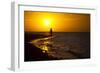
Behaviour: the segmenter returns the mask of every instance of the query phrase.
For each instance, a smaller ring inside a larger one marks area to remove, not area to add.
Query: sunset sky
[[[27,32],[47,32],[51,29],[49,28],[52,28],[53,32],[89,32],[90,30],[90,14],[84,14],[68,13],[52,12],[40,12],[28,11],[24,11],[24,31]]]

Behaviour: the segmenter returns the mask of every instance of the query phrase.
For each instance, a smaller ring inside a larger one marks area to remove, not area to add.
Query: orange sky
[[[90,30],[90,14],[82,14],[70,13],[66,13],[52,12],[40,12],[28,11],[24,11],[24,26],[25,32],[48,32],[50,29],[51,27],[53,30],[53,32],[89,32]],[[43,21],[48,20],[50,23],[51,24],[47,26],[45,22]]]

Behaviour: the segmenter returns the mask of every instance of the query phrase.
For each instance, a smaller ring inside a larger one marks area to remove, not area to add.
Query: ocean
[[[66,59],[64,60],[71,59],[83,59],[90,58],[90,32],[53,32],[52,37],[49,33],[45,32],[25,32],[24,38],[25,36],[24,48],[25,46],[24,57],[25,59],[24,60],[25,62],[30,61],[36,61],[51,60],[59,60]]]

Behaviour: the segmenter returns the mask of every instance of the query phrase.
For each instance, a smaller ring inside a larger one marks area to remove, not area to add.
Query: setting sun
[[[25,11],[24,14],[24,24],[25,22],[24,28],[26,32],[47,32],[51,29],[49,28],[52,28],[54,32],[89,32],[90,30],[90,16],[89,14],[73,13],[68,13],[52,12],[41,12],[29,11]]]
[[[45,19],[44,22],[45,25],[49,27],[51,27],[51,23],[49,19]]]

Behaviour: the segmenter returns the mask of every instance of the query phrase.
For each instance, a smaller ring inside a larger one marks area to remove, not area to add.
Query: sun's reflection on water
[[[46,46],[44,46],[41,48],[43,53],[49,52],[48,51],[48,47]]]
[[[34,40],[31,41],[32,44],[41,49],[43,53],[48,53],[51,45],[52,45],[51,42],[52,44],[51,39],[53,38],[49,37],[47,38],[42,38]]]
[[[64,44],[59,42],[59,45],[58,42],[56,42],[52,41],[52,37],[48,37],[46,38],[42,38],[36,39],[31,41],[31,44],[35,45],[36,47],[41,49],[43,53],[45,53],[49,56],[51,56],[59,59],[60,58],[65,58],[69,56],[69,55],[73,57],[75,56],[68,54],[70,53],[65,53],[68,52],[69,48],[65,45]]]

